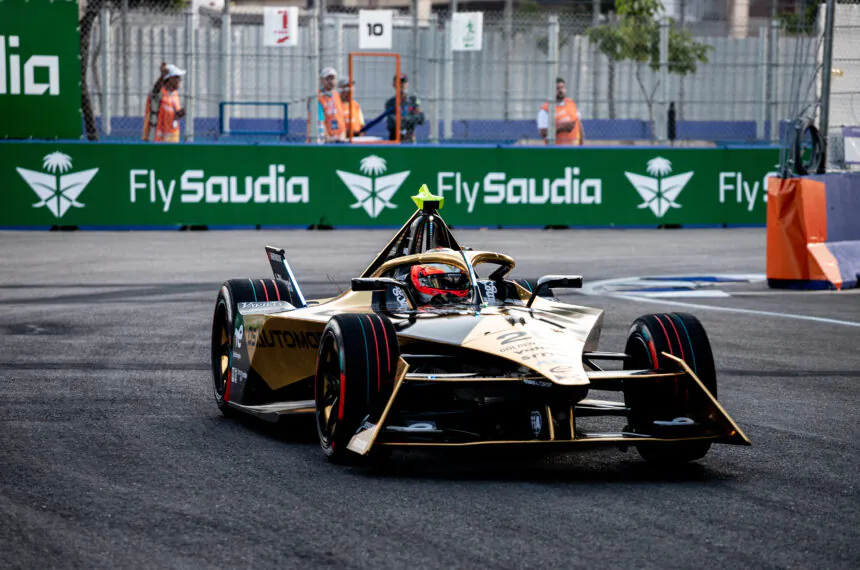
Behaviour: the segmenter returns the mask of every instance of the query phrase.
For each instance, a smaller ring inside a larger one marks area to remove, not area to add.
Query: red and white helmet
[[[437,295],[450,296],[461,299],[469,296],[471,289],[469,277],[466,271],[457,266],[441,263],[427,263],[412,266],[410,272],[410,281],[416,301],[420,305],[429,304]]]

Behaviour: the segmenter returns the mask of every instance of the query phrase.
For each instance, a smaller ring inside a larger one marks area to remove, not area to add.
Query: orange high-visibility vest
[[[557,128],[561,122],[575,122],[575,126],[573,130],[569,132],[556,132],[556,144],[562,145],[569,144],[579,144],[581,128],[577,107],[574,101],[570,98],[566,98],[560,103],[556,103],[555,114],[555,123]],[[544,111],[548,112],[549,108],[548,103],[544,103],[541,108]]]
[[[181,109],[178,90],[170,92],[165,87],[161,88],[154,141],[159,142],[179,142],[180,129],[179,126],[179,120],[175,118],[175,113]],[[151,111],[151,93],[147,97],[146,103],[143,138],[145,140],[149,140],[150,131],[151,127],[149,123],[149,119]]]
[[[350,123],[351,131],[355,134],[362,130],[365,124],[364,117],[359,104],[354,99],[350,99],[348,108],[343,110]]]
[[[326,137],[331,139],[334,138],[342,138],[346,132],[346,128],[345,115],[340,95],[336,90],[330,93],[320,92],[318,96],[319,104],[321,108]]]

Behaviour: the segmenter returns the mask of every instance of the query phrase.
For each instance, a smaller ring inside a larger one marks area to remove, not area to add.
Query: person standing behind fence
[[[365,120],[360,105],[352,97],[352,86],[355,82],[350,83],[348,79],[344,79],[339,82],[340,94],[343,106],[345,118],[348,123],[353,136],[358,136],[362,135],[365,124]]]
[[[584,141],[584,134],[579,113],[575,102],[566,96],[566,84],[563,78],[557,78],[556,87],[556,104],[555,111],[556,145],[582,145]],[[538,112],[537,121],[537,126],[541,137],[546,141],[549,121],[549,103],[544,103]]]
[[[162,63],[161,68],[161,74],[147,97],[144,122],[143,140],[149,141],[178,143],[180,135],[179,120],[186,115],[185,109],[181,107],[178,90],[181,82],[181,78],[186,72],[175,65]]]
[[[345,115],[340,95],[336,89],[337,73],[333,68],[329,67],[322,70],[320,75],[321,83],[321,89],[318,93],[319,120],[322,127],[320,131],[324,134],[325,142],[341,142],[345,139],[346,127]]]
[[[400,79],[400,108],[401,122],[400,126],[401,134],[401,142],[415,142],[415,135],[414,133],[416,126],[423,124],[425,119],[424,113],[420,110],[420,101],[416,95],[408,93],[408,79],[405,74],[401,74]],[[385,109],[388,114],[387,123],[389,134],[389,140],[396,140],[396,96],[391,98],[387,101]],[[395,91],[397,88],[397,78],[395,75],[393,84]]]

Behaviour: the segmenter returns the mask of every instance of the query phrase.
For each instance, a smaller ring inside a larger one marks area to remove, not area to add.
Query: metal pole
[[[335,57],[335,61],[338,69],[342,71],[349,55],[345,53],[343,39],[343,18],[341,14],[334,14],[335,36],[335,48],[336,52]]]
[[[110,11],[107,6],[103,6],[100,12],[100,29],[102,45],[101,62],[102,88],[101,106],[102,130],[105,135],[111,135],[111,113],[110,104],[111,88],[110,75],[112,68],[110,59],[111,53],[110,28]]]
[[[310,49],[310,62],[311,72],[310,76],[313,83],[312,95],[308,98],[309,118],[309,130],[308,137],[311,142],[323,143],[321,128],[324,132],[324,125],[319,121],[318,108],[318,103],[316,95],[320,79],[319,76],[320,72],[319,31],[318,25],[320,12],[319,11],[319,6],[315,5],[312,11],[309,27],[309,35],[311,36]]]
[[[769,70],[769,82],[768,99],[770,127],[770,138],[772,143],[779,143],[780,134],[779,129],[780,120],[779,115],[778,90],[779,50],[779,23],[776,19],[771,21],[771,32]]]
[[[222,14],[221,33],[221,48],[222,102],[230,101],[230,68],[232,35],[231,32],[231,23],[230,2],[225,0]],[[229,108],[224,107],[222,128],[223,134],[229,134],[230,128],[230,123]]]
[[[548,112],[549,116],[547,134],[547,142],[551,145],[555,144],[556,138],[555,112],[556,108],[556,80],[558,75],[559,29],[558,17],[555,13],[548,16],[548,47],[547,51],[548,77],[547,91],[548,99]]]
[[[130,108],[129,96],[130,88],[130,67],[129,46],[130,42],[128,22],[128,13],[129,9],[128,0],[122,0],[121,5],[121,19],[122,41],[122,65],[123,73],[122,77],[123,89],[122,97],[123,105],[123,115],[128,117]]]
[[[759,106],[756,127],[756,136],[757,140],[762,141],[766,139],[765,126],[767,114],[767,94],[768,70],[766,61],[767,57],[767,31],[765,26],[760,26],[759,29],[758,69],[760,74],[760,93]]]
[[[453,95],[454,91],[453,87],[454,65],[452,45],[452,23],[450,18],[445,22],[444,39],[444,52],[445,56],[444,60],[445,72],[444,97],[443,103],[444,109],[443,113],[444,119],[444,139],[450,139],[453,135]]]
[[[513,45],[512,20],[513,6],[513,0],[506,0],[504,10],[504,31],[505,53],[504,84],[504,119],[509,121],[511,113],[510,105],[511,89],[511,72]]]
[[[185,59],[186,63],[185,94],[186,101],[185,132],[185,140],[191,142],[194,138],[194,122],[195,114],[194,109],[197,96],[197,82],[195,76],[196,28],[194,24],[194,11],[193,4],[189,3],[185,13]]]
[[[823,139],[825,151],[826,152],[828,141],[829,117],[833,47],[833,36],[835,4],[835,0],[827,0],[825,21],[824,40],[824,52],[822,68],[821,104],[819,130]]]
[[[656,122],[659,126],[657,139],[661,142],[665,142],[667,139],[668,88],[669,46],[669,19],[664,16],[660,22],[660,72],[661,94],[659,119]]]
[[[434,13],[431,17],[430,27],[431,31],[430,35],[432,60],[431,61],[433,77],[431,103],[428,115],[430,122],[430,141],[436,143],[439,139],[439,107],[440,85],[440,48],[445,47],[438,42],[439,35],[438,32],[438,17]]]
[[[409,73],[413,78],[413,92],[419,92],[418,81],[420,76],[418,73],[419,25],[418,4],[420,0],[412,0],[411,6],[412,16],[412,30],[411,63],[411,69]]]

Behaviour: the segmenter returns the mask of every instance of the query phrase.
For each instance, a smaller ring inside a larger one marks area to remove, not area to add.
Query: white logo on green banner
[[[671,208],[682,208],[676,201],[678,196],[695,172],[692,171],[672,176],[665,176],[672,171],[670,160],[660,157],[655,157],[647,162],[647,171],[652,177],[626,172],[624,173],[644,201],[637,208],[650,208],[656,217],[661,218]]]
[[[82,208],[86,206],[76,200],[98,172],[97,168],[69,174],[62,174],[72,168],[72,158],[68,155],[57,151],[46,155],[43,159],[43,169],[48,172],[35,171],[22,168],[16,168],[19,174],[41,200],[32,207],[46,207],[57,218],[61,218],[71,207]]]
[[[360,161],[360,171],[367,176],[336,170],[338,175],[356,199],[356,203],[351,205],[352,209],[361,208],[372,218],[376,218],[386,208],[394,208],[398,207],[390,201],[409,175],[410,170],[381,176],[387,169],[385,159],[375,155],[370,155]]]

